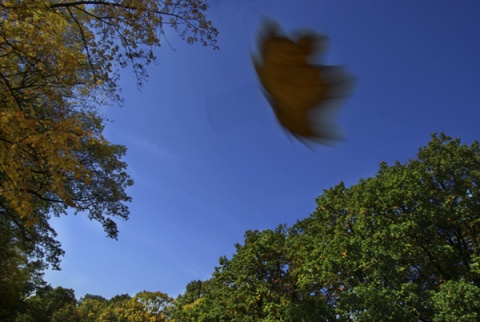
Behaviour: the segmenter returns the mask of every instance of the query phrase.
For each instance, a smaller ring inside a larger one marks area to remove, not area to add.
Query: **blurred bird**
[[[261,30],[259,40],[259,57],[253,56],[253,62],[260,81],[265,91],[266,96],[281,126],[294,136],[303,141],[307,140],[322,143],[327,143],[333,140],[340,139],[339,131],[332,119],[334,110],[339,106],[339,101],[350,91],[353,80],[341,67],[334,66],[315,65],[313,61],[316,55],[326,50],[327,37],[314,32],[301,32],[290,38],[284,35],[277,23],[271,20],[266,20]]]

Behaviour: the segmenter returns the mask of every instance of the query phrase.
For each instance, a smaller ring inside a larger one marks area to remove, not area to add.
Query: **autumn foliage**
[[[5,321],[410,321],[474,321],[480,319],[480,152],[479,142],[466,145],[443,134],[434,135],[428,145],[420,149],[416,159],[392,165],[382,163],[376,177],[361,180],[350,188],[340,183],[317,198],[317,207],[311,215],[290,227],[282,225],[273,230],[246,232],[244,241],[230,258],[223,255],[209,280],[191,282],[176,300],[161,292],[140,292],[133,296],[119,295],[108,300],[99,296],[87,295],[77,301],[73,290],[47,286],[42,279],[42,272],[49,265],[57,269],[63,251],[49,222],[52,215],[59,216],[69,212],[83,214],[100,223],[109,237],[119,236],[115,220],[129,218],[127,189],[132,183],[122,159],[126,147],[108,142],[102,135],[105,123],[100,108],[121,100],[118,89],[119,68],[130,67],[140,84],[147,78],[146,66],[155,60],[154,48],[160,45],[165,26],[171,27],[187,42],[216,47],[217,31],[205,17],[206,3],[202,0],[132,0],[88,1],[2,0],[0,4],[0,320]]]
[[[37,201],[58,202],[82,211],[88,209],[87,200],[91,200],[87,195],[77,196],[78,188],[90,185],[95,181],[95,169],[88,158],[99,146],[108,154],[120,156],[123,152],[102,138],[102,119],[97,112],[98,108],[112,100],[119,100],[116,82],[118,76],[115,67],[131,65],[140,83],[146,77],[145,66],[155,59],[152,47],[160,44],[159,36],[164,25],[170,25],[190,42],[199,41],[203,44],[215,46],[216,29],[203,16],[206,6],[202,1],[186,1],[174,4],[170,1],[82,1],[78,2],[58,1],[3,1],[0,34],[0,90],[1,188],[2,203],[19,217],[29,227],[40,220],[33,215]],[[95,219],[101,219],[108,230],[109,235],[116,237],[115,228],[96,214]],[[109,213],[126,218],[126,207]],[[129,180],[122,174],[122,180],[116,182],[120,186],[129,185]],[[128,201],[128,197],[121,195],[117,201]],[[121,172],[125,165],[118,162],[117,169]],[[179,21],[183,27],[179,30]]]
[[[131,199],[124,190],[133,183],[126,172],[126,165],[121,159],[125,152],[125,147],[108,142],[102,135],[104,124],[101,108],[122,100],[118,90],[119,68],[129,67],[134,72],[139,85],[147,78],[146,66],[155,60],[154,48],[160,46],[165,27],[171,27],[189,43],[199,43],[216,48],[217,31],[205,17],[206,3],[201,0],[183,0],[179,2],[153,0],[91,1],[6,0],[0,2],[0,231],[2,238],[0,279],[10,286],[0,300],[0,320],[14,304],[14,300],[32,291],[32,285],[40,283],[42,270],[49,264],[58,269],[63,252],[48,221],[52,215],[58,216],[69,212],[84,213],[91,219],[100,222],[109,237],[116,238],[118,234],[115,218],[128,219],[129,215],[127,204]]]
[[[86,295],[74,305],[72,301],[73,290],[42,288],[39,294],[26,300],[18,310],[17,321],[29,321],[28,316],[49,316],[52,321],[277,321],[474,321],[480,320],[480,258],[479,254],[480,160],[479,142],[474,142],[469,146],[447,136],[434,134],[428,145],[420,149],[417,158],[389,165],[382,163],[375,177],[360,180],[357,184],[347,187],[342,183],[324,191],[316,200],[317,207],[311,215],[291,226],[281,225],[274,229],[246,231],[244,242],[235,245],[235,252],[230,258],[222,256],[210,279],[203,281],[191,281],[175,300],[160,292],[141,292],[132,297],[128,295],[118,295],[109,300],[95,295]]]

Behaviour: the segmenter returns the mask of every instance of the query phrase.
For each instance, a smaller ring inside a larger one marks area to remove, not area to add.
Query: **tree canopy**
[[[48,220],[68,213],[83,214],[102,225],[108,237],[118,238],[117,221],[129,219],[127,188],[133,184],[122,158],[127,148],[107,141],[102,134],[106,123],[100,108],[121,102],[118,83],[121,68],[131,68],[139,86],[147,79],[147,66],[155,60],[155,48],[163,44],[167,25],[189,44],[198,43],[216,49],[217,30],[206,17],[207,6],[205,0],[2,0],[0,6],[0,318],[4,321],[350,321],[480,321],[480,149],[477,141],[467,145],[442,133],[432,135],[431,141],[419,151],[416,159],[390,165],[382,163],[375,177],[364,179],[349,188],[342,181],[317,198],[315,212],[291,227],[281,225],[272,230],[246,232],[243,244],[238,243],[231,259],[223,255],[209,280],[191,282],[176,300],[163,293],[142,291],[133,296],[126,294],[107,299],[94,295],[85,295],[78,303],[73,290],[47,285],[42,279],[42,271],[49,266],[58,269],[63,251]]]
[[[209,280],[189,282],[185,291],[174,300],[164,293],[142,291],[133,296],[127,294],[115,296],[109,300],[102,297],[87,294],[75,304],[73,290],[45,286],[21,305],[13,321],[31,321],[32,316],[53,321],[242,321],[473,321],[480,320],[480,258],[479,254],[480,204],[480,144],[476,141],[469,146],[442,134],[432,136],[432,140],[418,151],[417,158],[389,165],[382,163],[375,177],[360,180],[357,184],[347,187],[342,182],[326,191],[316,199],[317,207],[311,215],[289,227],[281,225],[274,229],[246,231],[244,242],[235,245],[235,253],[229,258],[223,255]]]
[[[317,198],[317,208],[310,216],[289,228],[281,226],[275,230],[247,231],[243,245],[237,245],[235,253],[230,260],[223,256],[211,279],[203,283],[205,291],[197,298],[193,297],[188,305],[176,305],[175,310],[183,313],[181,321],[385,321],[471,321],[480,319],[479,231],[480,227],[480,151],[478,142],[466,145],[443,134],[433,136],[428,145],[420,149],[417,158],[402,164],[398,162],[390,166],[383,162],[376,176],[347,187],[341,183],[327,190]],[[189,292],[187,287],[187,292],[176,300],[184,301]]]
[[[54,288],[48,286],[38,289],[37,293],[26,300],[23,312],[16,317],[16,322],[42,321],[49,322],[82,322],[86,321],[107,322],[117,322],[121,321],[130,322],[158,322],[165,321],[170,313],[171,303],[174,300],[164,293],[143,291],[138,293],[133,297],[127,294],[115,296],[108,300],[100,296],[87,294],[77,302],[72,289],[67,289],[60,287]]]
[[[101,112],[102,107],[122,100],[118,90],[119,68],[130,67],[136,76],[139,86],[147,78],[146,66],[155,60],[154,48],[160,46],[166,25],[172,28],[186,41],[216,48],[217,31],[205,15],[207,4],[202,0],[161,1],[157,0],[68,1],[62,0],[5,0],[0,3],[0,232],[2,241],[0,252],[2,263],[0,279],[10,286],[0,301],[0,314],[14,305],[13,300],[32,291],[31,285],[48,264],[57,270],[63,251],[48,220],[52,215],[59,216],[68,212],[84,213],[91,219],[100,222],[109,237],[117,238],[118,231],[115,219],[128,219],[129,212],[127,204],[131,199],[125,191],[133,182],[126,171],[127,164],[121,160],[126,147],[108,142],[102,135],[105,120]]]

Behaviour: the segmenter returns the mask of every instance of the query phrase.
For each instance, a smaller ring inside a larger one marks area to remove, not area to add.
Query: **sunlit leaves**
[[[170,307],[173,300],[165,294],[160,292],[153,292],[143,291],[136,294],[133,298],[127,295],[119,296],[115,297],[108,301],[108,305],[103,308],[96,321],[101,322],[119,321],[132,322],[157,322],[166,321],[166,320],[170,313]],[[83,302],[78,309],[81,310],[83,305],[88,303]]]
[[[480,165],[479,146],[477,141],[470,146],[460,144],[460,140],[454,140],[442,134],[432,137],[432,141],[419,151],[418,158],[403,164],[397,163],[391,167],[382,163],[376,177],[361,181],[348,189],[342,183],[326,191],[317,200],[317,210],[312,216],[294,226],[297,236],[291,243],[298,249],[296,257],[304,263],[295,273],[305,284],[320,283],[339,316],[346,318],[354,316],[362,320],[386,320],[393,316],[403,321],[430,320],[436,313],[431,300],[446,300],[440,295],[432,297],[442,286],[445,281],[464,279],[477,287],[479,279],[478,272],[472,270],[479,243],[478,207],[480,198],[478,187]]]
[[[317,200],[317,209],[308,217],[299,221],[290,229],[282,226],[273,231],[246,231],[244,244],[237,244],[235,254],[229,259],[223,255],[210,280],[187,285],[187,292],[177,298],[173,316],[182,321],[300,321],[474,321],[480,317],[480,252],[479,211],[480,149],[477,141],[468,146],[443,134],[433,135],[429,144],[420,149],[417,158],[404,163],[397,162],[392,165],[382,163],[376,177],[361,180],[350,188],[341,183],[325,191]]]
[[[298,285],[292,273],[296,264],[294,259],[290,255],[287,245],[288,233],[284,225],[274,230],[256,231],[246,231],[244,245],[237,244],[235,253],[231,259],[223,256],[219,259],[219,264],[210,280],[204,282],[196,281],[189,284],[185,293],[176,299],[172,317],[181,321],[320,321],[331,317],[323,297],[307,288]]]
[[[205,12],[207,8],[206,2],[202,0],[183,0],[176,2],[169,1],[151,0],[93,1],[76,2],[60,1],[52,2],[50,7],[65,13],[65,17],[74,27],[79,35],[87,34],[91,31],[95,33],[96,37],[82,39],[84,48],[91,66],[105,66],[103,72],[111,73],[113,65],[117,64],[122,67],[131,66],[140,84],[147,76],[145,67],[155,59],[153,48],[161,45],[161,38],[165,36],[164,26],[169,26],[177,31],[179,35],[190,43],[198,42],[205,46],[211,46],[217,50],[216,39],[218,31],[206,17]]]
[[[118,232],[115,223],[109,216],[128,218],[128,209],[123,203],[130,200],[124,190],[132,183],[125,171],[126,164],[119,160],[125,151],[123,147],[111,144],[102,138],[103,118],[97,110],[110,102],[121,100],[118,90],[118,67],[132,66],[139,85],[146,77],[146,66],[155,60],[154,47],[160,46],[165,26],[171,25],[188,42],[198,42],[216,48],[217,31],[205,17],[206,3],[201,0],[183,0],[179,2],[152,0],[70,1],[27,0],[17,1],[8,0],[0,2],[0,30],[0,201],[3,211],[19,221],[17,226],[34,232],[39,227],[49,228],[47,221],[51,213],[58,215],[70,208],[78,212],[87,212],[90,218],[100,221],[110,237],[116,237]],[[47,253],[50,246],[42,245]],[[55,233],[49,230],[49,239]]]
[[[102,298],[82,298],[80,303],[76,310],[82,321],[87,322],[93,322],[97,321],[99,317],[102,312],[107,306],[107,300]]]
[[[165,294],[160,292],[153,292],[143,291],[136,294],[133,298],[127,294],[114,296],[109,301],[102,297],[88,294],[79,301],[77,305],[74,295],[73,290],[60,287],[54,288],[47,286],[38,290],[37,294],[29,298],[25,302],[25,307],[22,313],[18,315],[16,321],[42,321],[65,322],[117,322],[121,321],[128,322],[158,322],[165,321],[169,316],[172,299]]]
[[[126,171],[126,164],[120,160],[126,150],[123,146],[112,144],[102,137],[104,118],[99,111],[105,105],[121,101],[118,88],[119,68],[131,66],[140,86],[147,76],[146,66],[155,60],[154,48],[160,46],[165,34],[164,26],[172,27],[189,43],[198,43],[216,48],[217,31],[205,15],[207,7],[204,0],[183,0],[179,1],[143,0],[79,1],[57,0],[6,0],[0,2],[0,230],[2,236],[2,280],[8,275],[17,276],[10,284],[10,291],[3,294],[9,303],[18,302],[19,296],[28,294],[33,290],[31,286],[48,263],[57,268],[63,251],[49,222],[51,216],[65,214],[69,211],[76,213],[84,213],[91,219],[100,222],[109,237],[116,238],[118,234],[115,218],[128,219],[129,211],[126,203],[131,200],[125,191],[132,183]],[[143,293],[142,300],[153,309],[161,303]],[[61,321],[73,308],[69,306],[54,318]],[[0,312],[2,319],[8,312],[3,312],[3,301]],[[140,305],[136,298],[130,305]]]
[[[460,322],[476,321],[480,319],[480,287],[474,283],[461,279],[457,281],[448,281],[441,285],[439,292],[433,294],[433,300],[434,307],[437,313],[433,320],[438,322],[443,321],[462,321]]]

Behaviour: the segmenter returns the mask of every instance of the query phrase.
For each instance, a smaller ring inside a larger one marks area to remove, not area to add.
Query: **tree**
[[[317,209],[308,217],[289,228],[280,225],[276,230],[246,231],[244,245],[237,244],[235,253],[231,259],[221,257],[219,266],[208,281],[190,283],[185,293],[177,298],[173,315],[175,321],[454,321],[471,321],[480,318],[480,182],[480,144],[476,141],[469,146],[442,134],[432,134],[432,140],[419,150],[417,158],[402,164],[398,162],[390,166],[381,162],[378,174],[347,188],[343,182],[326,191],[316,199]]]
[[[82,322],[94,322],[98,321],[99,316],[108,305],[108,301],[104,298],[100,296],[96,295],[87,294],[79,300],[78,305],[76,309],[78,315],[79,315]]]
[[[103,303],[107,302],[107,299],[102,296],[98,295],[90,294],[88,293],[86,294],[78,300],[78,305],[82,305],[85,302],[89,300],[93,300],[97,301],[101,303]]]
[[[58,270],[60,257],[64,253],[48,221],[52,215],[59,216],[70,210],[76,213],[86,213],[89,218],[100,222],[109,237],[117,238],[118,234],[115,218],[128,219],[129,213],[126,203],[131,200],[124,190],[133,183],[126,171],[126,164],[120,160],[125,152],[125,147],[108,142],[102,136],[104,120],[99,110],[105,105],[121,101],[117,85],[119,67],[131,66],[140,86],[146,77],[146,66],[156,59],[152,48],[160,45],[165,25],[172,27],[189,43],[199,42],[216,48],[216,37],[218,32],[204,14],[207,7],[203,0],[181,0],[177,2],[156,0],[69,1],[61,0],[7,0],[0,3],[0,132],[0,231],[5,240],[0,250],[2,258],[8,256],[8,265],[1,267],[16,270],[16,277],[25,272],[38,274],[49,264]],[[20,277],[8,298],[18,297],[19,292],[26,295],[31,291]]]
[[[146,315],[155,317],[155,321],[166,321],[170,315],[173,299],[164,293],[158,292],[153,292],[143,291],[136,294],[133,300],[141,304]]]
[[[215,269],[212,280],[215,291],[209,294],[217,294],[216,303],[222,306],[227,318],[239,321],[250,321],[279,320],[284,310],[284,303],[289,301],[290,291],[288,277],[288,261],[286,257],[284,243],[286,236],[285,227],[281,226],[274,231],[269,230],[263,231],[246,231],[245,236],[245,245],[235,244],[236,252],[230,260],[225,257],[220,258],[220,266]]]
[[[186,287],[185,293],[178,295],[174,302],[174,306],[172,310],[172,317],[174,321],[199,321],[200,317],[200,313],[198,309],[198,304],[202,301],[206,291],[207,283],[200,280],[194,280],[196,281],[189,282]]]
[[[9,234],[6,233],[6,228],[3,224],[4,222],[0,220],[0,243],[0,317],[2,320],[9,321],[15,318],[15,312],[19,310],[22,304],[21,298],[24,291],[27,287],[30,276],[28,270],[24,267],[26,263],[25,258],[19,255],[15,250],[10,247],[10,243]]]
[[[310,321],[328,317],[326,305],[317,300],[315,308],[308,294],[302,291],[291,277],[291,273],[293,265],[287,245],[288,233],[285,226],[279,226],[276,230],[252,231],[246,231],[244,245],[237,244],[235,253],[231,259],[220,257],[220,266],[216,268],[212,278],[208,281],[202,283],[200,293],[198,283],[190,284],[185,294],[177,299],[176,310],[173,315],[176,320],[181,321]]]
[[[37,289],[36,294],[25,301],[26,305],[23,313],[19,315],[15,321],[20,322],[25,322],[36,321],[40,322],[61,321],[80,321],[75,311],[76,303],[74,292],[72,289],[67,289],[60,287],[53,289],[50,285],[42,288]]]
[[[320,286],[329,303],[341,319],[366,321],[394,319],[404,321],[457,321],[453,317],[459,312],[467,318],[478,317],[478,306],[480,277],[478,269],[480,206],[480,151],[478,141],[469,146],[460,144],[460,140],[451,138],[443,134],[433,136],[428,145],[420,149],[417,158],[404,164],[396,163],[392,167],[382,162],[377,177],[363,180],[348,189],[342,183],[326,191],[317,200],[317,209],[310,217],[297,223],[292,230],[297,250],[295,260],[303,263],[295,273],[300,284]],[[457,308],[451,305],[460,302],[465,303]]]
[[[460,322],[477,321],[480,319],[480,287],[471,282],[466,282],[462,279],[455,281],[448,281],[441,285],[439,292],[433,293],[433,305],[435,312],[434,321],[462,321]]]
[[[81,318],[76,308],[75,304],[69,304],[64,306],[60,309],[54,312],[51,319],[51,322],[82,322]]]
[[[124,295],[116,296],[109,300],[109,305],[104,308],[97,319],[94,321],[105,322],[157,322],[166,321],[170,314],[170,307],[173,299],[161,292],[153,292],[143,291],[136,294],[133,298],[126,294]]]

